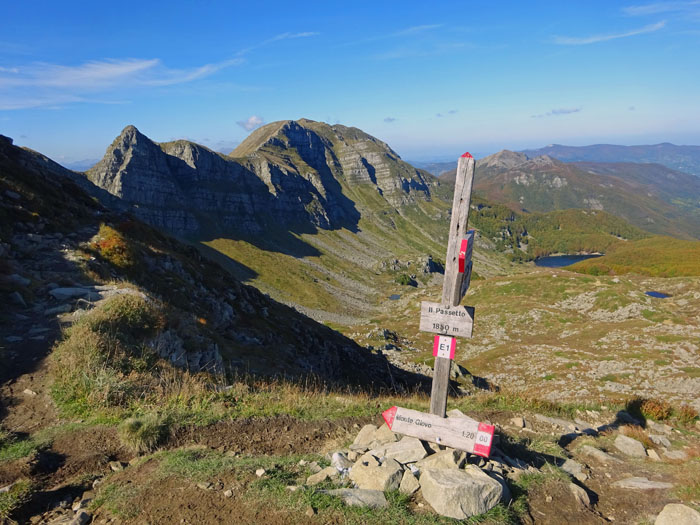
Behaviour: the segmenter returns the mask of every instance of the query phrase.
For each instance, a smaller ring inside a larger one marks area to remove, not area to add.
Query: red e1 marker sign
[[[456,345],[456,339],[449,336],[435,335],[434,337],[433,356],[447,358],[453,360],[455,355]]]

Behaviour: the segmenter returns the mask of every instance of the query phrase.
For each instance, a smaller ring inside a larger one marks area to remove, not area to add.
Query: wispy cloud
[[[397,37],[402,36],[413,35],[430,31],[443,27],[443,24],[427,24],[425,25],[421,25],[409,27],[389,34],[388,37]]]
[[[291,32],[287,32],[279,34],[253,45],[238,51],[237,56],[243,56],[255,50],[280,41],[294,39],[305,38],[317,36],[321,33],[317,32],[312,32],[309,31],[305,32],[299,32],[295,33]]]
[[[541,114],[532,115],[531,118],[540,118],[566,115],[580,112],[583,109],[579,107],[580,108],[566,108],[552,109],[551,111]]]
[[[392,123],[396,121],[397,119],[398,118],[391,117],[387,117],[383,119],[385,123]]]
[[[239,57],[192,68],[180,69],[166,67],[159,59],[110,59],[89,61],[79,65],[72,66],[40,62],[21,66],[0,68],[0,109],[21,109],[41,107],[51,107],[80,102],[105,103],[121,103],[110,100],[109,94],[104,101],[95,99],[94,95],[101,92],[105,93],[142,87],[168,86],[185,83],[209,76],[222,69],[243,63],[244,59]]]
[[[661,2],[646,4],[630,6],[622,8],[623,13],[630,16],[639,16],[652,15],[664,13],[673,13],[689,11],[694,11],[700,7],[700,0],[696,0],[694,1],[685,1],[675,2],[671,1],[667,2]]]
[[[251,115],[248,119],[240,121],[236,123],[247,131],[251,131],[264,124],[264,120],[260,117],[256,115]]]
[[[555,36],[553,40],[555,44],[562,45],[585,45],[617,39],[655,32],[661,29],[666,25],[666,21],[660,21],[660,22],[622,33],[607,34],[601,35],[596,35],[585,37],[571,37]]]
[[[362,38],[341,44],[342,47],[391,39],[395,39],[408,36],[414,37],[417,35],[428,33],[443,27],[443,24],[427,24],[423,25],[420,25],[408,27],[389,32],[363,38]]]
[[[461,42],[455,42],[453,43],[434,43],[436,44],[421,43],[420,45],[412,44],[396,48],[374,55],[374,58],[378,60],[387,60],[428,57],[442,55],[464,49],[473,46],[469,44]]]

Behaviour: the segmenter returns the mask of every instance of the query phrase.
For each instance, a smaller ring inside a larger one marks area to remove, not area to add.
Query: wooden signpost
[[[465,417],[445,418],[450,370],[456,347],[456,337],[471,338],[474,318],[474,307],[458,306],[469,287],[472,269],[472,257],[475,234],[474,230],[466,231],[473,183],[475,160],[469,153],[465,153],[458,161],[446,260],[441,303],[421,302],[420,330],[436,334],[434,340],[433,353],[435,360],[431,397],[430,414],[398,407],[393,407],[383,413],[384,419],[392,431],[488,457],[495,427]]]
[[[494,426],[479,422],[467,417],[453,417],[445,418],[435,415],[394,406],[383,413],[383,417],[389,427],[392,431],[465,451],[485,457],[489,457],[494,431]]]

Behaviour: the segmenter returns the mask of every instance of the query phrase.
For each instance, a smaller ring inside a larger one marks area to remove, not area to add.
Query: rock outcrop
[[[280,224],[296,229],[355,227],[360,217],[360,209],[376,199],[366,197],[377,193],[388,207],[399,207],[419,199],[430,199],[431,176],[410,166],[383,142],[355,128],[303,120],[271,123],[257,130],[227,157],[197,144],[183,140],[158,144],[139,132],[134,126],[127,126],[108,148],[104,158],[86,173],[89,180],[132,208],[131,212],[144,221],[178,235],[232,231],[255,234]]]

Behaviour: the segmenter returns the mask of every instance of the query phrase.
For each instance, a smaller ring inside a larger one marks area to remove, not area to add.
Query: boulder
[[[700,525],[700,513],[693,509],[685,505],[676,503],[672,503],[666,505],[656,519],[653,525]]]
[[[466,453],[452,449],[448,449],[431,455],[417,462],[416,463],[416,467],[421,470],[426,469],[444,469],[448,468],[459,469],[464,465],[466,458]]]
[[[647,455],[645,447],[640,441],[621,434],[619,434],[614,441],[614,445],[618,450],[626,455],[633,457],[646,457]]]
[[[657,445],[663,446],[667,448],[671,448],[671,444],[667,437],[664,436],[659,434],[649,434],[649,437],[652,442]]]
[[[405,470],[399,488],[399,490],[402,494],[411,495],[417,491],[420,487],[420,485],[414,474],[409,470]]]
[[[377,429],[376,425],[368,424],[363,427],[357,435],[352,445],[356,447],[366,447],[375,440],[375,436]]]
[[[470,465],[464,470],[447,469],[435,470],[427,469],[422,472],[420,481],[423,497],[438,514],[457,519],[463,519],[486,512],[498,504],[502,497],[503,492],[501,484],[484,473],[476,467]]]
[[[339,474],[337,469],[332,466],[323,469],[319,472],[311,475],[306,479],[306,484],[310,486],[316,485],[328,479],[332,479],[338,477]]]
[[[386,448],[385,455],[388,458],[392,458],[400,463],[404,464],[418,461],[426,457],[428,454],[422,443],[419,439],[411,437],[404,437],[402,440],[392,444]]]
[[[343,488],[345,489],[340,489],[321,491],[323,493],[341,498],[345,504],[352,506],[360,506],[374,508],[384,508],[388,506],[388,503],[383,492],[378,490],[352,489]]]
[[[620,460],[597,448],[593,447],[589,445],[584,445],[580,451],[582,454],[595,459],[601,463],[605,464],[614,463],[620,463]]]
[[[344,453],[340,452],[335,452],[331,457],[331,465],[337,469],[342,470],[350,468],[353,466],[353,461],[350,460]]]
[[[58,301],[64,301],[74,299],[81,298],[93,301],[100,299],[100,294],[88,288],[70,287],[65,287],[63,288],[56,288],[49,291],[49,295]]]
[[[402,480],[403,472],[403,468],[396,461],[390,460],[379,466],[356,464],[351,470],[349,476],[352,481],[361,489],[385,491],[398,489]]]
[[[573,483],[569,483],[569,489],[572,494],[574,498],[581,506],[588,507],[590,506],[590,499],[587,492],[581,487]]]
[[[563,470],[582,483],[588,479],[588,475],[585,473],[583,465],[571,459],[568,459],[559,467]]]
[[[686,452],[682,450],[676,450],[674,451],[664,451],[663,456],[668,459],[673,460],[680,461],[684,461],[688,459],[688,456]]]
[[[398,441],[397,435],[389,429],[385,422],[381,427],[376,430],[374,437],[373,444],[377,445],[381,445],[391,443]]]
[[[673,487],[671,483],[655,481],[651,481],[644,477],[632,477],[614,482],[612,486],[620,488],[635,490],[669,489]]]

